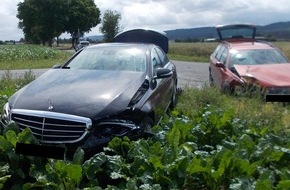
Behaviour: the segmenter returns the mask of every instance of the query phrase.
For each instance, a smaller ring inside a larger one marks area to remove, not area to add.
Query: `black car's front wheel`
[[[140,125],[142,129],[142,134],[143,132],[144,137],[149,137],[153,135],[152,128],[154,123],[152,119],[148,116],[149,117],[144,118],[141,124]]]

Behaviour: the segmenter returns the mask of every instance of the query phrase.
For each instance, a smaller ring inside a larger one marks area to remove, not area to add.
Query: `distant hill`
[[[257,34],[260,34],[264,36],[272,36],[276,38],[277,39],[283,39],[290,40],[290,22],[276,22],[278,23],[268,24],[270,25],[261,26],[257,27]]]
[[[164,31],[167,35],[170,41],[171,40],[177,40],[177,39],[181,40],[198,38],[199,39],[210,38],[214,38],[218,37],[216,32],[215,27],[203,27],[199,28],[183,29],[179,29]]]
[[[168,35],[169,40],[178,40],[197,39],[218,38],[217,32],[216,31],[215,26],[213,27],[203,27],[184,29],[179,29],[163,31]],[[263,25],[257,25],[257,36],[271,37],[278,40],[290,40],[290,21],[288,22],[280,22],[274,23],[267,25],[261,26]],[[103,39],[103,35],[95,35],[97,36],[92,36],[84,37],[96,41],[96,40],[100,41]]]
[[[218,36],[215,27],[200,27],[202,28],[181,29],[172,30],[164,31],[168,36],[169,40],[174,40],[178,39],[181,40],[197,38],[199,39],[212,38],[218,38]],[[288,22],[279,22],[263,26],[259,25],[257,25],[257,36],[271,36],[276,39],[279,39],[290,40],[290,21]]]

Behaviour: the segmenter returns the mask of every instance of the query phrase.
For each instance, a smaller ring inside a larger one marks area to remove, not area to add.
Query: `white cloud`
[[[290,0],[237,0],[233,1],[225,0],[144,0],[121,0],[112,0],[108,1],[100,0],[93,0],[103,14],[106,10],[115,10],[121,13],[122,18],[120,24],[125,27],[124,30],[141,27],[146,27],[161,30],[167,30],[185,28],[192,28],[206,26],[214,26],[219,24],[238,23],[251,23],[261,25],[269,24],[275,22],[286,21],[290,21]],[[0,23],[1,27],[0,34],[0,40],[6,40],[13,39],[17,40],[23,37],[22,31],[18,28],[18,19],[16,18],[17,8],[17,3],[24,0],[0,0]],[[85,35],[100,35],[99,26],[92,28],[92,32]],[[64,36],[69,37],[69,35],[65,35]]]
[[[18,23],[19,21],[16,16],[17,12],[17,5],[19,1],[15,0],[1,0],[0,3],[0,27],[1,25],[0,34],[0,40],[8,40],[12,39],[13,40],[18,40],[23,36],[22,29],[21,31],[18,27]]]

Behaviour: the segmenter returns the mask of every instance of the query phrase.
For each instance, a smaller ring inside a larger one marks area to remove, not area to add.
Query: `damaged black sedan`
[[[41,144],[39,150],[45,150],[45,148],[62,147],[64,152],[75,151],[79,146],[86,151],[93,151],[105,145],[114,137],[120,137],[127,136],[134,139],[151,132],[151,127],[159,122],[167,109],[175,104],[177,88],[177,77],[175,65],[167,59],[166,52],[160,46],[150,43],[120,43],[116,42],[92,45],[79,51],[64,65],[54,67],[20,90],[11,97],[4,107],[1,118],[1,122],[4,127],[11,121],[15,122],[23,130],[28,127]]]

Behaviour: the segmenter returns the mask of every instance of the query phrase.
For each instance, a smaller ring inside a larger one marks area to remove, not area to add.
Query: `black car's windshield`
[[[85,49],[81,52],[72,60],[65,66],[74,69],[79,69],[100,70],[104,70],[125,71],[129,71],[144,72],[146,69],[146,56],[143,50],[136,48],[129,47],[127,48],[121,47],[111,46],[109,47],[105,47],[93,48]]]
[[[267,64],[271,64],[288,63],[288,61],[278,50],[274,49],[256,49],[254,50],[250,50],[238,51],[234,50],[230,51],[230,64],[231,66],[236,65],[250,65]]]

